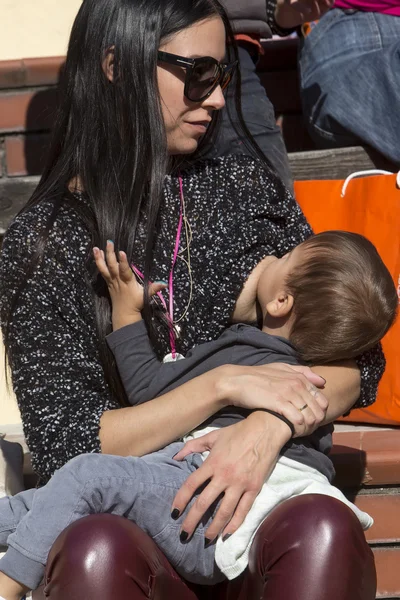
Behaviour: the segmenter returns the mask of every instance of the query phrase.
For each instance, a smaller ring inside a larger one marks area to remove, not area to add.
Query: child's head
[[[272,333],[286,334],[297,349],[302,359],[308,363],[323,363],[353,358],[372,347],[384,336],[395,320],[398,304],[398,296],[391,276],[372,243],[361,235],[340,231],[327,231],[311,237],[282,258],[272,260],[261,275],[256,293],[263,312],[264,329]]]

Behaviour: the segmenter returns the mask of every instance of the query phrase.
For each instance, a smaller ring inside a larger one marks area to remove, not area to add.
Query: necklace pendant
[[[162,362],[165,363],[175,362],[179,360],[181,360],[185,358],[184,356],[178,353],[175,353],[175,359],[172,355],[172,353],[168,353],[164,358]]]

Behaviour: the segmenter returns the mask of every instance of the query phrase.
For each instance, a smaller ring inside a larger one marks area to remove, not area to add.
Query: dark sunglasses
[[[160,51],[158,51],[158,61],[186,68],[186,72],[184,92],[185,97],[192,102],[202,102],[211,95],[219,84],[223,91],[231,80],[237,66],[237,61],[230,64],[224,64],[211,57],[204,57],[192,59]]]

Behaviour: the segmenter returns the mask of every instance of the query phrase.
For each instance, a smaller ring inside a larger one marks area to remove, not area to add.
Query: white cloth
[[[230,580],[235,578],[243,572],[248,564],[248,554],[256,532],[269,513],[284,501],[296,496],[307,494],[320,494],[334,497],[348,506],[355,513],[365,531],[373,525],[372,517],[359,509],[345,497],[339,489],[329,483],[328,479],[317,470],[281,455],[272,473],[261,489],[242,525],[224,543],[221,537],[217,540],[215,558],[216,563],[224,575]],[[184,441],[203,436],[216,429],[209,427],[201,430],[197,430],[185,437]],[[209,452],[203,452],[203,459],[207,458]]]

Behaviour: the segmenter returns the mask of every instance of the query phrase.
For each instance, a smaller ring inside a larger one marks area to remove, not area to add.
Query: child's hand
[[[141,313],[144,303],[144,291],[142,286],[138,282],[128,262],[127,256],[125,252],[119,252],[119,263],[117,260],[113,242],[108,240],[105,253],[97,247],[93,248],[93,252],[97,268],[107,284],[112,303],[112,322],[114,330],[141,320]],[[150,297],[167,286],[165,283],[158,282],[150,285],[149,291]]]

